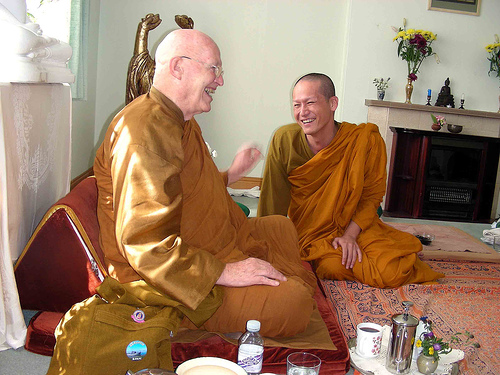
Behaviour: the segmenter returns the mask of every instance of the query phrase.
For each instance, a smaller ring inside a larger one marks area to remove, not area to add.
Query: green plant
[[[427,332],[423,332],[420,337],[416,342],[416,346],[422,348],[422,354],[429,356],[433,356],[437,360],[439,360],[441,354],[447,354],[451,352],[451,348],[449,343],[443,341],[443,339],[436,336],[432,330],[432,322],[426,317],[422,317],[421,319]]]
[[[394,26],[393,29],[398,33],[393,39],[393,41],[398,41],[398,48],[397,52],[401,59],[407,62],[408,70],[408,78],[413,81],[417,80],[417,74],[424,59],[432,55],[435,55],[431,47],[432,42],[437,38],[435,34],[430,31],[410,29],[406,30],[406,19],[403,19],[403,28],[396,29]]]
[[[389,86],[388,82],[390,79],[390,77],[385,80],[382,78],[375,78],[373,81],[374,85],[376,86],[377,90],[386,90]]]
[[[499,38],[497,34],[495,34],[495,43],[487,45],[485,48],[489,54],[490,55],[486,58],[490,61],[490,66],[488,74],[495,73],[496,77],[500,78],[500,43]]]

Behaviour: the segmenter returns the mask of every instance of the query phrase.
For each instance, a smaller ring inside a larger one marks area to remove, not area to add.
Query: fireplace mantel
[[[467,115],[479,117],[491,118],[495,118],[500,119],[500,113],[496,112],[479,111],[466,109],[462,109],[443,107],[430,106],[426,105],[410,104],[395,102],[386,101],[380,100],[371,100],[365,99],[365,105],[370,106],[390,108],[394,108],[406,110],[416,110],[428,112],[434,112],[438,111],[443,113],[452,114]]]
[[[462,109],[393,102],[378,100],[370,100],[366,99],[365,104],[368,108],[368,116],[367,121],[376,124],[379,128],[380,133],[386,144],[386,149],[388,157],[387,171],[390,171],[390,164],[392,148],[393,134],[390,128],[402,128],[426,131],[430,131],[432,123],[431,114],[444,116],[449,124],[463,125],[463,131],[457,135],[467,140],[468,136],[475,136],[491,138],[500,138],[500,113]],[[499,202],[500,178],[500,163],[497,171],[497,175],[495,191],[491,214],[492,218],[497,217],[500,211]],[[439,133],[449,133],[444,126]]]
[[[430,130],[432,123],[431,114],[444,116],[449,124],[463,125],[463,131],[459,134],[466,135],[472,135],[496,138],[500,138],[500,113],[462,109],[411,104],[392,102],[377,100],[365,100],[365,105],[369,106],[368,113],[368,121],[378,125],[383,138],[387,141],[386,136],[391,134],[389,127],[397,127],[424,130]],[[447,131],[443,127],[442,131]]]

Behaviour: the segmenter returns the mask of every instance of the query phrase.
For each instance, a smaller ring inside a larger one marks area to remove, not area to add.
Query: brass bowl
[[[462,131],[463,127],[464,126],[459,125],[447,124],[447,128],[449,132],[454,133],[460,133]]]

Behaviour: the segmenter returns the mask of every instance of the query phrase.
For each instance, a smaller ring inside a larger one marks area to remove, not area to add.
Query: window
[[[73,53],[68,65],[75,76],[75,82],[71,84],[72,96],[74,100],[86,100],[87,72],[87,52],[88,30],[89,0],[26,0],[28,17],[31,21],[40,25],[44,35],[56,38],[69,44],[72,48]]]

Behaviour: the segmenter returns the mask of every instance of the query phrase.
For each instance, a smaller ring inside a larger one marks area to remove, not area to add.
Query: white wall
[[[95,22],[91,23],[92,33],[99,29],[98,50],[91,59],[97,59],[95,79],[95,102],[91,96],[86,104],[74,102],[73,178],[92,165],[93,156],[111,119],[124,105],[127,67],[132,55],[137,24],[149,12],[159,13],[164,22],[149,34],[150,52],[153,53],[159,41],[170,31],[177,28],[173,18],[177,14],[187,14],[195,20],[195,28],[210,34],[220,46],[225,72],[225,85],[216,92],[211,112],[197,116],[207,141],[218,151],[217,165],[227,169],[240,143],[254,139],[266,150],[272,132],[279,126],[293,121],[290,109],[290,92],[293,81],[301,75],[313,71],[323,72],[331,76],[336,84],[340,103],[335,118],[357,123],[366,121],[367,107],[363,104],[366,98],[375,99],[376,90],[372,83],[374,77],[391,77],[391,86],[386,95],[386,100],[401,102],[405,100],[406,65],[397,55],[397,47],[391,26],[401,27],[403,17],[408,18],[408,27],[427,29],[437,34],[439,39],[432,45],[442,61],[438,66],[432,57],[423,62],[411,101],[425,105],[427,88],[433,89],[433,103],[445,79],[449,76],[456,105],[463,91],[466,97],[465,108],[496,112],[498,108],[499,80],[487,75],[488,63],[484,46],[493,42],[495,33],[500,34],[497,17],[500,13],[500,0],[483,0],[479,17],[426,10],[428,0],[180,0],[91,0]],[[263,162],[249,175],[260,176]],[[86,138],[93,133],[95,143],[90,147]]]
[[[186,14],[193,18],[196,28],[210,35],[219,45],[223,61],[225,85],[219,88],[214,96],[211,113],[196,116],[205,138],[218,153],[216,161],[220,169],[227,168],[240,144],[249,140],[257,141],[266,150],[272,132],[281,125],[293,122],[290,107],[290,95],[292,83],[301,75],[313,71],[327,73],[342,87],[342,62],[347,4],[346,0],[312,0],[306,1],[284,0],[188,0],[163,1],[157,0],[107,0],[101,2],[100,21],[100,30],[108,30],[100,33],[98,66],[95,140],[97,144],[101,143],[106,128],[113,116],[124,104],[126,76],[129,61],[132,55],[137,24],[147,13],[159,13],[163,22],[149,34],[149,49],[152,54],[158,43],[169,31],[178,28],[174,21],[174,14]],[[261,176],[262,161],[251,175]]]
[[[450,87],[455,100],[455,106],[459,108],[461,94],[465,94],[465,108],[470,109],[497,112],[499,104],[499,80],[487,74],[489,67],[485,46],[494,42],[494,34],[500,34],[498,18],[500,14],[500,1],[481,1],[480,16],[475,16],[427,10],[428,0],[351,0],[351,5],[345,71],[344,105],[343,110],[345,121],[358,122],[366,122],[367,108],[364,104],[365,98],[376,99],[376,89],[372,82],[375,77],[391,77],[391,86],[387,92],[385,100],[400,102],[404,102],[407,71],[406,63],[397,56],[397,42],[392,41],[395,35],[390,26],[401,27],[403,18],[407,18],[407,28],[430,30],[437,35],[437,40],[432,43],[433,49],[439,56],[441,63],[437,65],[433,57],[428,58],[422,63],[418,79],[414,84],[412,104],[426,104],[427,88],[432,90],[432,103],[433,105],[446,78],[450,77]]]

